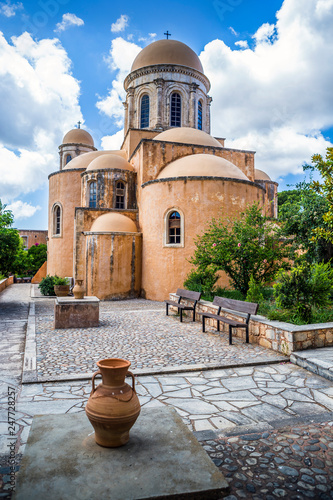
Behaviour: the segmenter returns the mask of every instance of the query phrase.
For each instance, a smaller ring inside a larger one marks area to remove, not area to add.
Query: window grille
[[[181,238],[180,215],[178,212],[174,211],[169,215],[168,234],[168,243],[171,244],[180,244],[181,242]]]
[[[202,102],[200,99],[198,102],[198,129],[201,130],[202,130]]]
[[[118,181],[116,185],[116,201],[115,208],[122,209],[126,208],[125,207],[125,185],[122,181]]]
[[[89,207],[92,208],[96,208],[97,206],[97,184],[95,181],[91,181],[89,185]]]
[[[149,107],[150,109],[149,96],[146,94],[142,97],[141,102],[141,113],[140,128],[148,128],[149,126]]]
[[[170,121],[170,126],[176,127],[180,127],[181,125],[181,98],[180,94],[174,92],[171,96],[171,100]]]

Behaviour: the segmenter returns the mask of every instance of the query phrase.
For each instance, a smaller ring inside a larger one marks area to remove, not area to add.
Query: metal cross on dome
[[[79,120],[77,123],[77,128],[80,129],[81,122]]]
[[[168,29],[166,33],[163,34],[166,35],[167,39],[169,38],[170,35],[171,37],[171,33],[168,32]]]

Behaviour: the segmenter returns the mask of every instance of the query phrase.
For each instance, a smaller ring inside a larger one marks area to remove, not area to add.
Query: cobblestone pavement
[[[333,382],[327,380],[290,363],[286,362],[271,365],[251,366],[168,374],[160,373],[153,375],[137,377],[137,388],[141,404],[147,407],[166,405],[174,407],[199,440],[230,483],[231,490],[227,500],[243,499],[268,500],[283,498],[294,500],[312,498],[324,500],[333,498],[333,432]],[[15,391],[15,437],[15,458],[14,467],[17,472],[33,417],[37,414],[83,412],[91,387],[89,380],[46,382],[20,385],[20,375],[22,371],[24,339],[28,310],[27,285],[14,285],[0,295],[0,324],[2,339],[0,356],[1,368],[0,420],[1,424],[0,453],[0,500],[10,500],[10,457],[8,453],[8,386]],[[153,311],[157,318],[161,317],[165,309],[159,304],[139,300],[132,302],[132,311]],[[101,303],[101,318],[117,312],[126,313],[127,302]],[[53,308],[53,301],[36,301],[37,315],[50,316]],[[195,335],[186,327],[201,326],[188,323],[179,326],[179,319],[169,317],[165,327],[179,331],[181,326],[190,335]],[[234,345],[239,353],[246,345]],[[243,358],[248,356],[248,351],[243,349]],[[134,330],[132,321],[129,325]]]
[[[88,376],[96,370],[96,361],[107,357],[121,357],[131,361],[133,370],[148,369],[152,371],[168,367],[174,367],[202,365],[209,366],[228,366],[246,363],[267,362],[282,359],[282,355],[254,344],[245,344],[243,340],[235,338],[233,346],[229,346],[228,335],[213,333],[202,333],[200,323],[187,320],[181,324],[178,317],[165,315],[165,306],[159,302],[137,300],[108,303],[102,302],[100,306],[100,326],[96,328],[54,330],[53,304],[48,301],[36,302],[37,373],[38,381],[55,380],[74,375]]]

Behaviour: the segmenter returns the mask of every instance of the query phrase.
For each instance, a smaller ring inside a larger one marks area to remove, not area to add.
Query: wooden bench
[[[201,296],[201,292],[197,292],[180,289],[177,289],[178,303],[174,301],[169,300],[165,300],[166,306],[166,314],[168,317],[168,310],[169,306],[177,307],[180,312],[180,321],[181,323],[183,318],[182,315],[182,310],[193,310],[193,323],[195,320],[195,311],[197,303]],[[194,301],[193,307],[182,303],[181,302],[182,298],[183,299]]]
[[[202,331],[205,332],[205,319],[208,318],[213,319],[217,321],[217,331],[220,331],[220,322],[229,324],[229,345],[233,344],[232,343],[232,328],[246,328],[246,343],[249,343],[249,335],[248,326],[251,314],[256,314],[258,309],[258,303],[253,303],[247,302],[215,296],[213,301],[213,305],[218,306],[218,313],[216,314],[206,312],[198,314],[202,315]],[[230,319],[220,315],[221,308],[229,309],[236,312],[240,312],[247,313],[247,318],[246,316],[245,322],[241,322],[234,320]]]

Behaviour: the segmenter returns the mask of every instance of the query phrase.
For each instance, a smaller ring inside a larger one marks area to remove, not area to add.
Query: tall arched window
[[[126,208],[125,207],[125,185],[122,181],[118,181],[116,185],[116,199],[115,208],[122,209]]]
[[[171,244],[180,244],[181,242],[181,218],[179,212],[175,211],[172,211],[169,216],[168,219],[168,243]]]
[[[59,204],[55,204],[53,208],[53,236],[60,236],[61,234],[62,213],[62,209],[60,205]]]
[[[97,204],[97,185],[96,181],[92,181],[89,185],[89,207],[92,208],[96,208]]]
[[[149,114],[150,108],[149,97],[146,93],[142,98],[141,101],[141,111],[140,128],[148,128],[149,126]]]
[[[173,93],[171,96],[170,117],[170,126],[175,127],[181,127],[181,97],[179,93]]]
[[[72,159],[72,157],[69,153],[66,157],[65,162],[66,166]]]
[[[198,102],[198,129],[201,130],[202,130],[202,102],[200,99]]]

